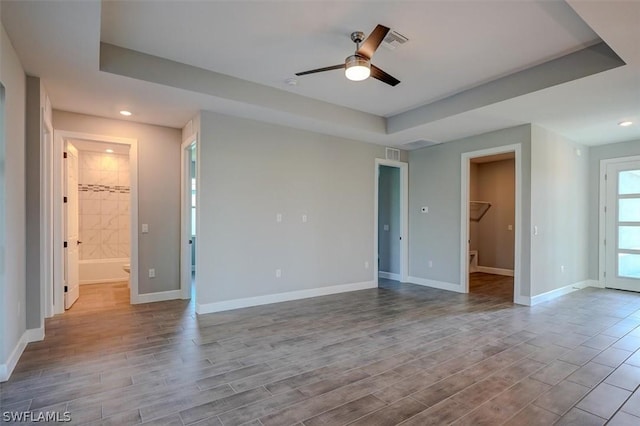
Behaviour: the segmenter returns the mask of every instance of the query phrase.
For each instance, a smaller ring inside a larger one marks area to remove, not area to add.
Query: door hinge
[[[67,152],[63,152],[63,159],[67,159]]]
[[[603,277],[606,277],[606,271],[603,271]]]
[[[606,214],[607,210],[607,206],[604,206],[604,211]]]
[[[608,177],[608,176],[606,173],[604,176],[604,180],[606,181]]]
[[[68,245],[67,241],[64,241],[63,246],[65,248],[69,247],[68,246]]]
[[[63,203],[67,203],[68,201],[68,199],[65,195],[63,198]]]
[[[68,291],[68,286],[64,286],[64,292],[67,293]]]
[[[606,238],[603,242],[603,245],[606,246]]]

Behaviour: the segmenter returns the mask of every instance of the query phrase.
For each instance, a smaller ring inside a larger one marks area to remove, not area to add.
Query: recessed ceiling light
[[[112,149],[106,149],[105,152],[110,153],[114,153],[114,150]]]
[[[121,115],[126,116],[130,116],[133,114],[129,111],[125,110],[121,110],[120,113]]]
[[[634,123],[631,121],[621,121],[623,122],[619,122],[618,125],[624,127],[630,126]]]

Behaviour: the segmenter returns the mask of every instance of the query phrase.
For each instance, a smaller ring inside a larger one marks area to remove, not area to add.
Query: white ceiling
[[[42,77],[55,108],[114,118],[122,108],[134,111],[132,120],[181,128],[201,108],[382,144],[399,145],[417,140],[442,142],[495,129],[533,122],[581,143],[590,145],[640,139],[640,1],[526,1],[351,1],[202,1],[121,2],[1,1],[3,24],[28,74]],[[582,48],[601,38],[626,62],[625,66],[418,125],[389,135],[381,129],[336,124],[282,109],[267,96],[258,103],[125,77],[99,70],[100,41],[205,69],[269,87],[336,105],[353,109],[370,115],[386,117],[401,113]],[[346,81],[340,70],[300,77],[297,87],[286,86],[283,81],[298,71],[341,63],[355,48],[348,35],[354,30],[371,31],[379,22],[409,37],[409,42],[393,51],[380,47],[372,62],[402,81],[395,89],[373,79],[358,83]],[[616,123],[624,119],[635,119],[636,125],[621,129]]]

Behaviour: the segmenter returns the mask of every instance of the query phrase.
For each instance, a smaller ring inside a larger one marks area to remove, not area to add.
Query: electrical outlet
[[[281,221],[282,223],[282,214],[280,213],[279,212],[276,216],[276,222],[280,223]]]
[[[282,275],[281,269],[276,269],[275,274],[276,278],[281,278],[281,273]]]
[[[365,261],[364,264],[365,269],[369,269],[369,262],[367,261]]]
[[[149,274],[148,272],[149,278],[155,278],[156,276],[156,272],[154,268],[150,268],[152,269],[149,269]]]
[[[513,230],[513,225],[508,225],[508,230],[511,231]]]
[[[307,222],[307,218],[308,219],[306,214],[303,214],[302,217],[302,222],[305,223]]]
[[[561,273],[564,273],[565,271],[565,266],[563,265],[561,265],[560,268]]]
[[[383,227],[384,231],[389,231],[389,229],[390,229],[388,224],[385,224]]]
[[[431,268],[433,267],[433,263],[432,260],[429,260],[428,263],[428,267]]]

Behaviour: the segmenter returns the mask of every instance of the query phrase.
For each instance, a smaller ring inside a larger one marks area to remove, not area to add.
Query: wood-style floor
[[[69,411],[74,424],[237,425],[445,425],[498,425],[605,424],[640,424],[640,294],[588,288],[533,307],[518,306],[497,297],[480,294],[459,294],[407,284],[385,283],[381,288],[200,316],[196,316],[190,302],[175,301],[129,306],[117,285],[82,287],[80,302],[70,312],[46,321],[46,340],[28,345],[10,381],[1,385],[1,411]],[[102,289],[108,300],[95,311],[81,308],[90,292],[95,307]]]
[[[469,289],[470,293],[497,297],[509,301],[514,301],[514,278],[510,276],[506,276],[477,272],[469,274]]]

